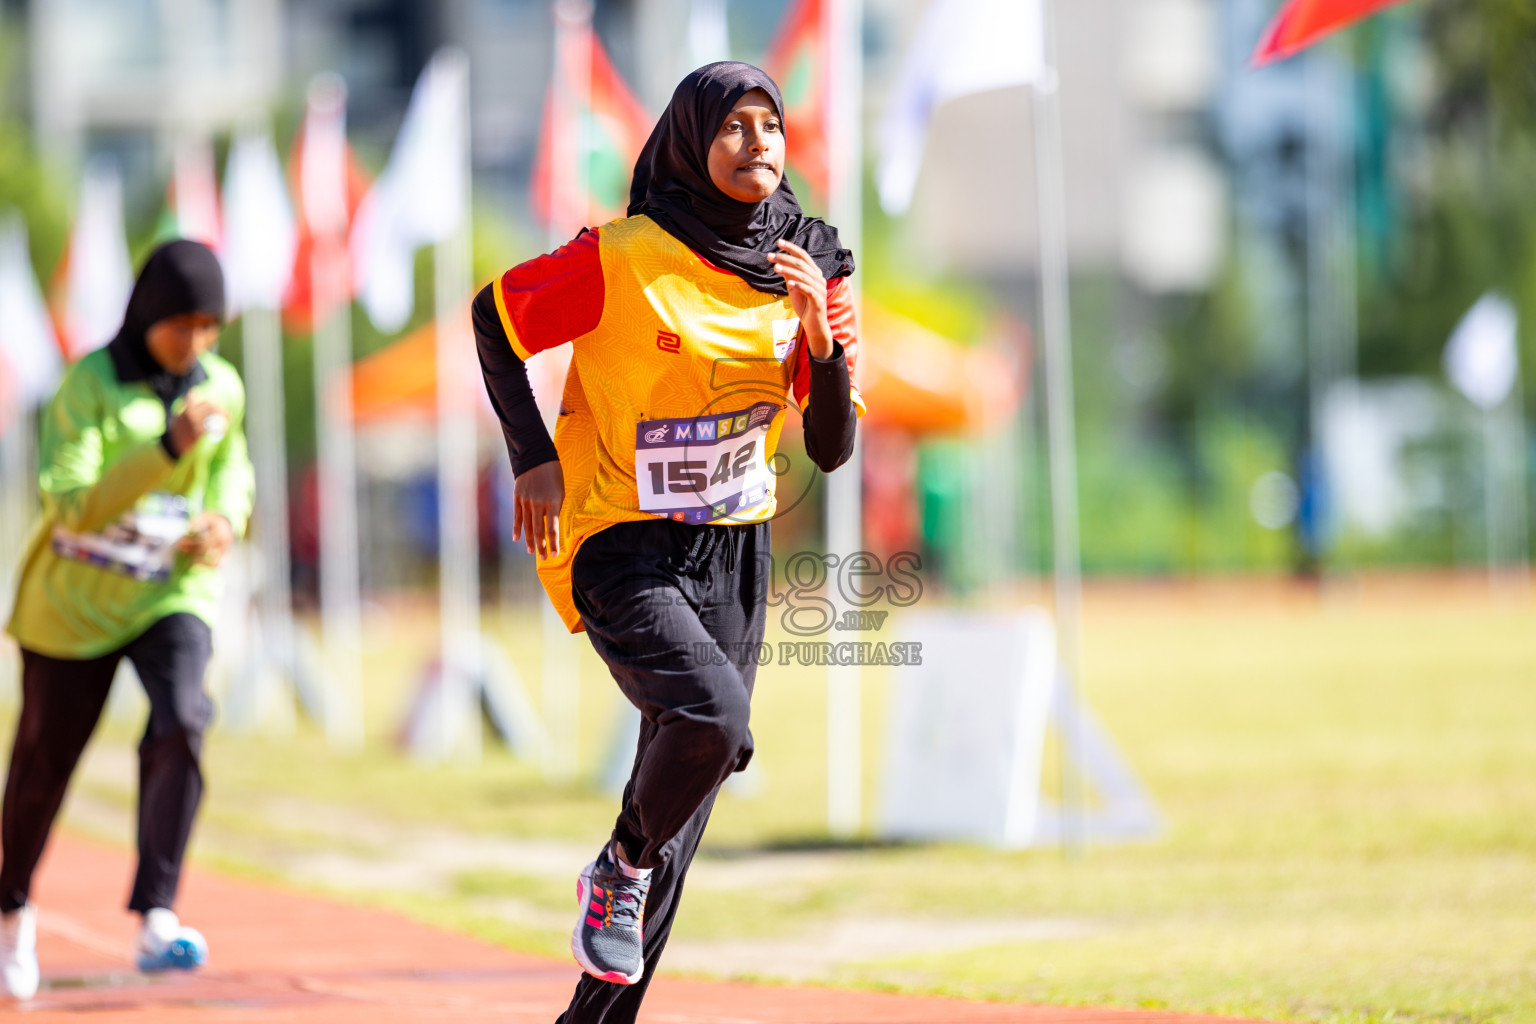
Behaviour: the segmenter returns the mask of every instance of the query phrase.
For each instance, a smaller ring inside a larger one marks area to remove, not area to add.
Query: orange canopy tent
[[[430,322],[390,345],[356,362],[352,374],[354,422],[366,424],[395,420],[435,420],[437,403],[436,339],[434,325]]]
[[[901,429],[913,434],[974,431],[1007,421],[1018,405],[1022,382],[1010,362],[991,351],[964,346],[866,299],[861,333],[859,381],[869,409],[866,425]],[[355,364],[352,375],[354,420],[361,425],[402,420],[430,421],[435,417],[437,393],[435,329],[430,323]],[[491,413],[487,402],[478,403],[487,416]]]
[[[1270,24],[1251,59],[1255,66],[1262,66],[1294,55],[1328,34],[1402,0],[1290,0]]]
[[[869,426],[894,427],[916,435],[981,430],[1007,421],[1018,406],[1023,381],[1010,362],[991,350],[965,346],[866,299],[861,333],[859,383],[869,409],[865,421]]]

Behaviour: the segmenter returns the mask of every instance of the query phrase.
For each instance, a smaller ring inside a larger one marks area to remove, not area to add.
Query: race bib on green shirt
[[[153,491],[143,497],[134,508],[100,533],[75,532],[56,526],[52,535],[53,550],[61,557],[88,564],[142,581],[161,582],[169,579],[175,560],[176,542],[186,535],[191,513],[190,503],[185,496]]]

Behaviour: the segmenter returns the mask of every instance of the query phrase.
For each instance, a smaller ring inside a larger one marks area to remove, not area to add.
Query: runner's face
[[[179,375],[190,372],[202,355],[211,349],[218,339],[220,324],[219,318],[209,313],[186,313],[162,319],[151,326],[146,335],[147,346],[151,355],[164,370]]]
[[[767,92],[755,88],[742,96],[719,129],[708,154],[708,168],[712,182],[730,198],[747,203],[757,203],[769,197],[778,187],[783,175],[785,151],[785,142],[781,120]]]

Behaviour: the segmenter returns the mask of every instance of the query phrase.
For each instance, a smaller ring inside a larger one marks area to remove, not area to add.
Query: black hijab
[[[185,374],[175,375],[158,364],[147,347],[147,332],[157,321],[187,313],[208,313],[223,319],[225,309],[223,272],[215,254],[204,244],[187,240],[173,240],[157,248],[146,261],[134,285],[121,329],[107,347],[120,381],[145,381],[168,409],[172,403],[208,377],[200,363]]]
[[[731,199],[710,180],[707,156],[718,130],[741,96],[755,88],[767,92],[783,121],[783,103],[778,87],[764,71],[741,62],[716,62],[697,69],[682,80],[642,150],[634,169],[628,215],[644,214],[710,262],[737,274],[758,291],[787,294],[785,282],[765,257],[779,251],[776,242],[784,238],[806,249],[828,280],[853,273],[853,254],[840,246],[837,230],[820,219],[805,216],[786,177],[770,197],[754,204]]]

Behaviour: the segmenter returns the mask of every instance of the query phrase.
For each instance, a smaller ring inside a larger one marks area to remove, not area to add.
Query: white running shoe
[[[3,995],[9,999],[21,1001],[29,1000],[35,996],[39,983],[39,967],[36,952],[36,907],[30,903],[18,910],[0,915],[0,980],[3,984]]]
[[[173,970],[193,970],[206,963],[208,955],[207,942],[199,931],[182,925],[174,912],[165,908],[154,908],[146,913],[135,946],[135,960],[138,971],[151,973]]]

